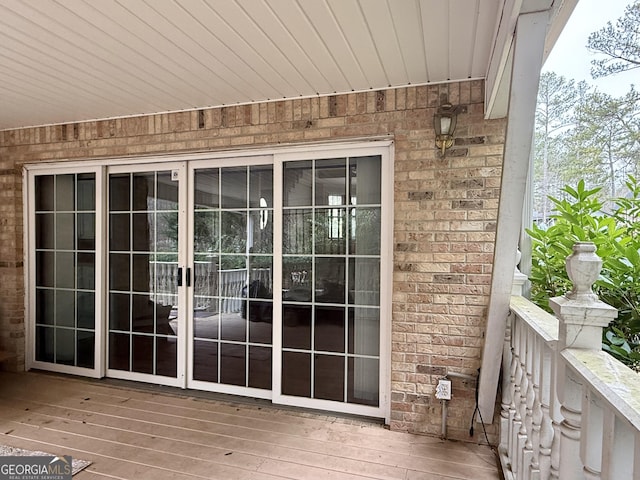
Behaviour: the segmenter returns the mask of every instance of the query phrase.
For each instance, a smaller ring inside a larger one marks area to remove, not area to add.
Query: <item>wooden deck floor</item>
[[[24,374],[0,373],[0,443],[26,449],[43,451],[93,461],[89,467],[75,476],[73,480],[100,479],[222,479],[226,480],[323,479],[355,480],[376,479],[428,480],[453,479],[494,480],[500,478],[494,455],[489,448],[460,442],[445,442],[435,438],[390,431],[367,421],[283,409],[251,402],[234,402],[189,395],[193,392],[175,392],[31,372]]]

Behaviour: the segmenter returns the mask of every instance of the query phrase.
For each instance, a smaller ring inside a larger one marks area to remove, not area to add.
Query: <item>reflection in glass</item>
[[[378,406],[379,400],[379,360],[374,358],[352,357],[348,358],[348,380],[347,401],[351,403],[361,404],[365,405]]]
[[[349,303],[360,305],[380,305],[380,262],[379,258],[349,258]]]
[[[303,302],[307,302],[311,301],[311,288],[313,279],[312,272],[312,261],[311,257],[284,257],[282,260],[283,263],[282,268],[283,276],[282,280],[283,296],[283,301]]]
[[[315,354],[314,357],[314,398],[344,402],[344,369],[345,359],[343,356]]]
[[[315,228],[315,253],[320,254],[346,254],[347,226],[346,208],[332,208],[330,209],[320,209],[316,210]]]
[[[315,164],[315,205],[319,206],[326,205],[344,205],[346,196],[346,158],[339,158],[337,159],[317,160]]]
[[[220,244],[222,253],[245,253],[247,242],[247,215],[245,212],[225,211],[221,211],[221,233]]]
[[[65,175],[55,175],[55,192],[56,200],[55,207],[56,211],[71,211],[75,210],[75,174],[67,174]]]
[[[273,249],[273,232],[272,211],[265,209],[266,210],[254,211],[249,212],[249,237],[247,242],[251,253],[272,253]]]
[[[246,345],[242,344],[235,344],[220,342],[220,382],[225,384],[242,386],[246,386]]]
[[[316,271],[315,278],[315,298],[316,302],[329,303],[345,303],[345,259],[332,257],[316,257],[315,262],[315,267]]]
[[[273,207],[273,167],[269,164],[264,166],[250,166],[249,188],[250,192],[249,205],[250,208],[266,207]]]
[[[271,347],[253,346],[249,346],[249,370],[248,387],[271,390],[272,373],[271,368],[272,363],[271,352],[272,351]]]
[[[35,208],[37,212],[46,211],[54,211],[54,196],[55,192],[54,183],[54,176],[52,175],[35,176]]]
[[[379,356],[379,344],[380,326],[379,309],[375,308],[349,308],[349,314],[348,337],[349,347],[348,352],[351,354],[373,356]]]
[[[204,208],[215,208],[219,207],[219,169],[197,169],[194,176],[195,181],[194,194],[194,201],[196,210]]]
[[[303,305],[283,305],[282,332],[283,335],[282,344],[284,348],[301,349],[311,349],[311,343],[312,306]]]
[[[311,397],[311,355],[307,353],[293,352],[286,351],[282,353],[282,394],[303,397]]]
[[[230,167],[221,169],[221,183],[222,187],[221,204],[221,208],[226,209],[247,208],[247,167]]]
[[[193,370],[193,376],[194,380],[198,380],[212,382],[218,382],[218,343],[214,342],[198,340],[194,340]]]
[[[352,204],[365,205],[376,205],[381,203],[381,157],[377,155],[375,156],[355,157],[350,159],[349,165],[350,179],[350,196]]]
[[[345,308],[341,307],[315,307],[314,349],[317,351],[345,352]]]
[[[362,208],[350,209],[350,245],[349,249],[351,254],[360,255],[380,255],[381,221],[381,212],[379,207],[374,208]]]
[[[296,161],[294,162],[285,162],[283,176],[283,207],[308,206],[312,204],[312,184],[313,180],[312,171],[312,161]]]
[[[292,210],[285,210],[283,213],[283,229],[282,233],[283,249],[283,253],[288,254],[311,254],[313,245],[313,211],[310,209],[296,209]]]

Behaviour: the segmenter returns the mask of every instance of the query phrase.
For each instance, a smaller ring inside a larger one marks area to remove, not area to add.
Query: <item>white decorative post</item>
[[[592,288],[600,273],[602,261],[595,253],[596,248],[593,243],[579,242],[574,245],[572,254],[566,259],[566,266],[569,277],[573,283],[573,289],[563,296],[550,299],[550,305],[559,320],[559,338],[558,353],[566,348],[601,350],[602,328],[608,325],[617,315],[616,309],[600,301]],[[582,402],[583,391],[581,383],[565,366],[564,362],[558,357],[558,392],[563,420],[561,424],[560,453],[561,460],[559,478],[564,479],[583,478],[584,474],[580,448]],[[597,472],[589,471],[590,476]]]

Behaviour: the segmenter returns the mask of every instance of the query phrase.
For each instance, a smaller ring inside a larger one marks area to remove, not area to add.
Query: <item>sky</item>
[[[602,91],[614,96],[621,96],[628,92],[631,83],[640,88],[640,69],[636,69],[629,72],[620,73],[597,80],[592,79],[590,74],[591,60],[597,57],[586,48],[589,34],[598,30],[605,26],[608,20],[614,25],[616,20],[623,15],[625,7],[633,2],[633,0],[579,0],[570,18],[543,67],[543,72],[552,71],[569,79],[573,79],[577,81],[584,80],[590,84],[595,85]]]

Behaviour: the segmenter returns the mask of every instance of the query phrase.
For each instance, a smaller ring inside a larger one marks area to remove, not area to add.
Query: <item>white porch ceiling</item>
[[[181,110],[252,102],[485,77],[496,49],[495,40],[499,22],[504,16],[505,0],[0,0],[0,129]]]

